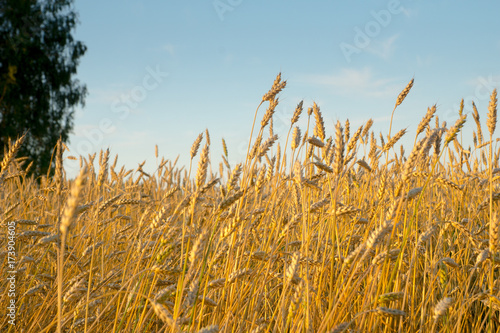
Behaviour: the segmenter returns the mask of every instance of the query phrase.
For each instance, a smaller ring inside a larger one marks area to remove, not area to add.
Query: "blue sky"
[[[162,1],[116,0],[112,1],[76,0],[74,6],[80,21],[74,36],[89,48],[80,63],[77,78],[86,84],[89,92],[85,107],[76,109],[74,130],[69,145],[71,155],[85,155],[110,147],[112,156],[119,154],[118,165],[132,169],[146,159],[145,171],[153,171],[156,166],[154,154],[156,143],[161,156],[173,161],[179,155],[179,165],[188,165],[190,147],[198,134],[208,128],[211,138],[212,165],[217,166],[221,160],[221,137],[227,141],[231,165],[244,160],[255,109],[279,72],[287,82],[274,117],[274,129],[284,144],[292,113],[302,99],[306,109],[315,101],[322,110],[328,136],[333,135],[335,121],[349,118],[352,132],[371,117],[375,121],[373,131],[387,135],[391,113],[398,94],[414,76],[415,84],[407,99],[396,111],[392,133],[402,128],[409,128],[404,141],[412,144],[417,125],[429,106],[436,104],[439,118],[451,125],[458,117],[458,105],[463,97],[466,102],[465,112],[471,112],[470,102],[474,99],[485,125],[489,96],[493,88],[500,88],[500,2],[436,1],[272,1],[253,0]],[[66,160],[68,175],[77,174],[78,162]],[[473,121],[469,116],[463,139],[471,138]],[[304,133],[307,119],[304,111],[299,125]],[[263,105],[258,116],[259,123],[268,105]]]

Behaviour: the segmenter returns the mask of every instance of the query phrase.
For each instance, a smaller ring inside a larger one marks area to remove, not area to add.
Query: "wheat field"
[[[440,124],[435,106],[429,107],[414,133],[392,131],[392,116],[388,136],[374,137],[371,120],[351,132],[349,120],[336,124],[334,133],[326,134],[322,113],[316,103],[305,110],[301,101],[295,110],[283,146],[271,126],[279,94],[287,85],[279,75],[258,106],[251,132],[257,139],[249,143],[246,158],[237,165],[229,165],[226,143],[222,142],[224,154],[219,165],[210,160],[211,139],[208,130],[196,137],[190,152],[191,164],[182,169],[173,160],[161,159],[155,173],[116,167],[117,159],[110,163],[110,150],[80,158],[81,173],[74,179],[67,179],[63,165],[63,154],[67,148],[61,142],[55,147],[53,176],[36,179],[26,176],[25,158],[15,155],[23,143],[23,135],[6,148],[0,171],[1,267],[1,314],[15,299],[15,327],[8,315],[0,318],[1,332],[404,332],[498,332],[500,328],[499,235],[499,139],[495,138],[497,100],[495,89],[485,114],[486,128],[482,129],[479,112],[473,104],[473,148],[464,149],[460,133],[467,119],[462,103],[455,125]],[[392,115],[411,90],[413,79],[397,97]],[[398,140],[415,134],[411,151],[405,152]],[[297,125],[299,117],[307,117],[307,127],[300,129]],[[264,104],[267,108],[259,124],[256,117]],[[15,256],[15,268],[8,265]]]

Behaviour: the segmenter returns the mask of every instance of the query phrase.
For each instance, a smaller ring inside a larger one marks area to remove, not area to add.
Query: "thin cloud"
[[[412,9],[404,7],[401,7],[401,10],[404,15],[409,18],[417,15],[417,11],[416,10],[412,8]]]
[[[420,67],[428,67],[432,65],[434,61],[432,56],[431,55],[423,56],[417,55],[416,57],[417,65]]]
[[[464,97],[465,103],[466,105],[470,105],[473,100],[477,103],[481,101],[486,102],[490,100],[491,94],[494,89],[500,88],[500,75],[494,75],[490,72],[489,74],[478,76],[472,79],[467,80],[467,84],[471,87],[470,92],[468,96]]]
[[[172,56],[176,55],[175,54],[175,49],[176,49],[174,45],[169,43],[165,45],[164,44],[163,49],[166,51]]]
[[[336,94],[343,95],[353,95],[373,97],[385,97],[394,95],[394,91],[398,89],[397,85],[393,83],[396,80],[392,78],[386,79],[379,79],[375,78],[370,68],[366,67],[362,69],[342,68],[339,73],[331,74],[317,74],[304,76],[303,81],[310,84],[330,87]]]
[[[494,75],[490,73],[490,74],[483,76],[478,76],[472,79],[470,79],[466,82],[471,86],[476,87],[481,87],[483,86],[492,90],[492,88],[500,88],[500,75]]]
[[[371,41],[370,45],[366,49],[367,52],[377,56],[387,61],[394,53],[396,40],[399,38],[399,34],[397,34],[379,42],[377,39]]]
[[[96,103],[103,104],[107,104],[109,105],[115,101],[120,99],[120,94],[124,94],[126,92],[126,88],[125,84],[119,84],[122,86],[121,91],[119,87],[114,87],[114,89],[100,89],[98,88],[90,89],[88,98],[87,103],[91,102]]]

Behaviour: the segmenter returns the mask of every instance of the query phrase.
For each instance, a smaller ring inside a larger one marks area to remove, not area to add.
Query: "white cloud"
[[[494,89],[500,88],[500,76],[489,73],[489,74],[482,76],[478,76],[472,79],[466,80],[471,89],[469,95],[464,98],[465,105],[471,105],[471,102],[474,101],[478,103],[482,101],[486,103],[490,100],[491,94]]]
[[[175,46],[172,44],[169,43],[165,45],[164,44],[163,49],[166,51],[172,56],[176,55],[175,54]]]
[[[76,124],[73,129],[73,135],[76,137],[83,137],[85,132],[87,132],[97,127],[93,124]]]
[[[401,10],[404,15],[409,18],[417,15],[417,11],[414,9],[413,8],[411,9],[403,7],[401,7]]]
[[[499,88],[500,82],[500,76],[496,75],[488,74],[490,75],[482,76],[478,76],[474,78],[467,81],[470,86],[477,87],[484,87],[490,90],[494,88]]]
[[[394,53],[396,40],[399,38],[399,34],[396,34],[386,39],[379,42],[377,39],[372,40],[369,46],[365,50],[369,53],[373,54],[387,61],[392,55]]]
[[[90,89],[88,98],[87,103],[91,102],[100,104],[109,105],[115,101],[120,99],[120,95],[126,93],[126,88],[124,84],[119,84],[123,87],[114,87],[114,89]]]
[[[385,97],[394,95],[394,91],[398,89],[399,85],[391,83],[396,80],[392,78],[386,79],[378,79],[374,77],[370,68],[366,67],[362,69],[342,68],[339,73],[331,74],[316,74],[304,76],[303,81],[310,84],[328,86],[337,94],[344,95],[353,95],[375,97]]]
[[[416,58],[417,63],[419,67],[429,67],[433,62],[433,57],[429,55],[425,56],[423,56],[417,55]]]

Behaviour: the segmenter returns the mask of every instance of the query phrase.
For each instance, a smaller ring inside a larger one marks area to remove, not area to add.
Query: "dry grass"
[[[205,137],[194,177],[174,162],[162,159],[153,175],[139,170],[116,169],[116,161],[110,166],[108,151],[99,153],[99,171],[94,166],[95,155],[81,159],[82,172],[76,180],[67,180],[61,161],[65,147],[59,143],[55,150],[56,166],[54,178],[42,178],[40,184],[24,175],[24,159],[14,157],[24,137],[9,146],[0,166],[2,244],[8,244],[7,225],[16,225],[16,328],[9,325],[5,316],[0,319],[2,332],[273,332],[492,332],[500,330],[499,222],[498,203],[500,198],[497,138],[493,138],[496,122],[496,91],[492,96],[487,116],[489,142],[483,142],[479,113],[474,105],[475,148],[464,150],[459,135],[467,116],[457,112],[457,122],[450,128],[430,125],[437,107],[430,108],[419,124],[412,149],[407,156],[396,145],[402,136],[411,134],[405,129],[377,142],[370,121],[351,135],[349,121],[336,124],[334,133],[327,133],[319,106],[315,104],[307,110],[307,128],[296,127],[304,107],[301,101],[294,112],[285,146],[280,146],[273,132],[266,138],[264,127],[271,126],[278,93],[287,85],[279,76],[261,102],[270,104],[258,129],[257,141],[249,142],[246,160],[231,168],[226,145],[218,173],[211,171],[209,131],[198,135],[189,154],[192,162]],[[3,245],[0,270],[2,289],[7,287],[7,250]],[[401,104],[413,85],[413,79],[398,97],[395,108]],[[11,299],[5,291],[0,298],[0,307],[5,310]]]

